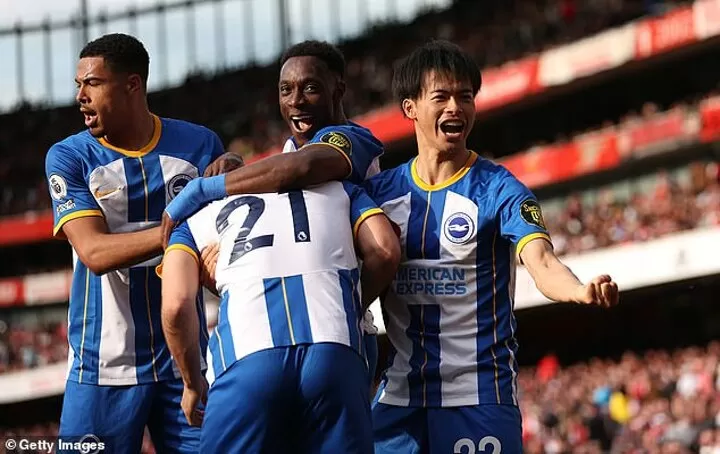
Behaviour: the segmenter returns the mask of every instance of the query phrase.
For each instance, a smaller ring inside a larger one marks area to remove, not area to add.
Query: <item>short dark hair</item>
[[[474,95],[478,92],[481,86],[481,76],[479,68],[470,55],[458,46],[450,42],[441,40],[433,40],[416,49],[396,64],[393,75],[392,86],[393,93],[397,101],[401,104],[406,99],[417,99],[420,95],[423,87],[424,79],[428,73],[433,71],[450,76],[458,80],[467,80],[471,83]]]
[[[327,42],[312,40],[308,40],[294,45],[287,49],[281,56],[280,65],[284,65],[287,60],[294,57],[299,57],[306,56],[315,57],[323,61],[328,67],[332,71],[336,73],[342,78],[344,78],[345,72],[345,58],[341,51],[335,46]]]
[[[94,57],[102,57],[112,72],[124,72],[140,75],[144,83],[147,83],[149,68],[149,55],[142,43],[134,37],[129,35],[118,33],[105,35],[90,42],[84,46],[80,53],[79,58]]]

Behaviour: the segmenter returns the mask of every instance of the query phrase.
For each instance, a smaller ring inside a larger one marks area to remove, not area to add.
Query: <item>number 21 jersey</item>
[[[353,238],[364,219],[382,212],[361,188],[346,182],[331,182],[309,190],[281,193],[232,196],[208,205],[173,231],[168,249],[182,249],[197,257],[202,249],[213,242],[219,242],[220,246],[216,276],[217,287],[221,295],[218,324],[209,341],[208,374],[210,380],[217,377],[236,361],[252,353],[270,348],[322,342],[332,342],[347,345],[364,357],[360,320],[362,315],[358,263],[355,253]]]

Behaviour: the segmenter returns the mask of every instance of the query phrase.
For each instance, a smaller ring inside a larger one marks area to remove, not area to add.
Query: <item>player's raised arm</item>
[[[128,267],[145,261],[162,253],[161,232],[159,227],[130,233],[110,233],[102,213],[84,180],[82,164],[72,151],[56,144],[50,150],[46,158],[46,172],[53,205],[54,221],[54,236],[65,236],[73,246],[82,262],[94,273],[99,275],[112,270]]]
[[[559,302],[572,302],[584,304],[594,304],[608,307],[618,303],[618,291],[617,286],[608,275],[601,275],[585,285],[555,255],[550,238],[546,229],[539,204],[532,193],[521,183],[509,174],[501,182],[498,189],[496,201],[501,232],[503,236],[516,244],[517,253],[533,279],[538,289],[548,299]]]
[[[198,405],[206,402],[208,385],[201,371],[201,352],[197,341],[200,328],[195,304],[200,287],[199,278],[200,271],[198,253],[186,223],[182,223],[173,233],[172,243],[165,253],[161,269],[162,281],[162,300],[161,313],[162,327],[170,352],[180,371],[184,384],[184,390],[181,405],[190,425],[198,426],[201,424],[203,415]]]
[[[362,264],[361,277],[362,299],[363,309],[365,309],[390,285],[394,278],[401,259],[401,251],[398,237],[389,220],[362,188],[346,183],[344,185],[351,199],[351,218],[356,245]]]

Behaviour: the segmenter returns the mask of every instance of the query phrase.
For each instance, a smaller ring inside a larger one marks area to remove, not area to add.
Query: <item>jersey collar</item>
[[[414,183],[421,189],[427,191],[434,191],[446,188],[455,183],[465,176],[476,161],[479,156],[471,150],[468,158],[462,168],[461,168],[451,177],[445,181],[432,185],[425,182],[421,179],[417,172],[417,157],[411,162],[411,176]]]
[[[154,128],[153,134],[150,142],[139,150],[129,150],[114,146],[102,138],[97,139],[101,145],[109,149],[117,152],[129,157],[142,157],[151,152],[157,145],[161,136],[162,130],[162,123],[159,117],[153,114]]]

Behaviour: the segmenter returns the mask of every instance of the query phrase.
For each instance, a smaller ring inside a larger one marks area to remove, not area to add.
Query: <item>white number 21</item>
[[[492,454],[501,454],[501,443],[496,437],[490,436],[485,436],[477,444],[477,452]],[[464,438],[457,440],[454,446],[454,454],[473,454],[476,452],[475,448],[476,448],[474,441],[468,438]],[[492,451],[488,452],[487,448],[492,446]],[[463,451],[463,448],[467,448],[467,451]]]

